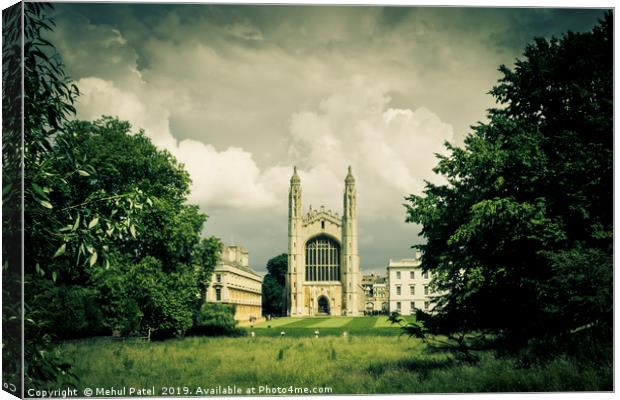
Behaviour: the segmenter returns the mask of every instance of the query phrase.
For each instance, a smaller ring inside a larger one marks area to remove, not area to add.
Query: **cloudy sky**
[[[82,93],[78,106],[78,118],[92,120],[104,115],[118,116],[143,129],[156,145],[169,151],[186,166],[194,183],[190,200],[210,216],[203,233],[221,237],[224,242],[240,244],[249,249],[251,266],[261,273],[268,259],[287,250],[287,191],[293,164],[300,170],[304,210],[322,205],[340,213],[347,165],[351,165],[358,184],[359,248],[362,271],[384,272],[389,258],[411,257],[411,245],[420,242],[418,225],[405,224],[404,195],[421,192],[425,180],[439,181],[431,170],[436,162],[434,153],[443,153],[443,141],[460,144],[472,125],[485,120],[485,110],[495,104],[487,93],[499,77],[497,67],[502,64],[512,65],[527,43],[537,36],[549,37],[567,31],[588,31],[603,14],[603,10],[306,6],[109,4],[56,4],[56,30],[50,36]]]

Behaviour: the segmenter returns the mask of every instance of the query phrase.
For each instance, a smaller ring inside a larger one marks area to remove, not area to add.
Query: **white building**
[[[433,294],[430,288],[431,272],[422,272],[419,254],[416,254],[418,258],[394,260],[390,259],[387,268],[389,287],[389,313],[396,312],[402,315],[415,315],[415,309],[421,309],[428,312],[432,311],[433,305],[431,301]]]
[[[304,214],[302,210],[302,192],[300,179],[295,168],[290,181],[288,231],[288,269],[286,277],[286,296],[287,316],[344,315],[354,316],[362,314],[364,310],[364,293],[361,287],[361,277],[357,241],[357,204],[355,183],[350,166],[345,181],[343,197],[343,216],[322,207],[318,210],[311,210]]]
[[[210,284],[207,290],[206,301],[210,302],[227,304],[235,306],[235,319],[241,322],[247,322],[260,319],[262,312],[262,278],[249,267],[249,261],[248,252],[240,246],[229,246],[223,245],[220,259],[214,270]]]

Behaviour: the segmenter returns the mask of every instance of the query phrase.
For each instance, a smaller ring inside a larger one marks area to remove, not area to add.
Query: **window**
[[[401,271],[396,271],[396,279],[400,280],[401,278]]]
[[[402,310],[401,309],[401,302],[397,302],[396,305],[397,312],[398,311]]]
[[[415,279],[415,271],[410,271],[410,279]]]
[[[424,279],[428,279],[429,277],[429,273],[430,272],[427,271],[423,272],[423,277]]]
[[[411,302],[410,304],[410,308],[412,315],[415,311],[415,302]]]
[[[424,309],[427,310],[429,309],[429,301],[425,301],[424,304]]]
[[[221,301],[221,288],[217,287],[216,289],[215,287],[216,301]]]
[[[321,228],[324,229],[325,229],[325,221],[321,221]]]
[[[216,280],[219,284],[221,281],[221,274],[216,274]]]
[[[424,294],[427,295],[429,294],[429,289],[428,285],[425,285],[424,288]]]
[[[340,278],[340,248],[337,242],[325,236],[320,236],[309,241],[306,245],[306,266],[305,275],[306,281],[338,281]]]
[[[401,295],[401,286],[399,285],[397,286],[396,287],[396,295],[399,296]]]
[[[411,295],[415,295],[415,287],[416,286],[412,285],[410,287],[410,293]]]

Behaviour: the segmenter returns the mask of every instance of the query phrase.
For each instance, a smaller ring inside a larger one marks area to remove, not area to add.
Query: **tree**
[[[66,292],[94,295],[102,315],[100,324],[83,326],[94,331],[78,331],[73,327],[80,326],[79,321],[69,324],[51,324],[57,337],[87,336],[105,329],[123,334],[151,333],[160,338],[186,332],[192,325],[194,316],[200,308],[206,287],[219,253],[219,240],[200,238],[205,217],[196,206],[185,204],[190,184],[189,174],[167,151],[157,149],[141,131],[132,133],[130,124],[108,116],[93,122],[73,121],[66,124],[63,132],[57,135],[54,145],[42,160],[42,167],[63,179],[51,179],[48,174],[42,174],[36,184],[47,189],[49,201],[54,206],[48,212],[50,220],[71,220],[53,236],[38,238],[39,242],[50,245],[34,247],[42,254],[54,251],[53,268],[53,281]],[[49,304],[58,305],[57,312],[76,304],[66,304],[59,300]],[[73,160],[77,160],[84,165],[76,173]],[[48,305],[40,304],[41,308],[55,314]],[[83,288],[94,288],[97,292],[91,293]],[[71,296],[60,299],[74,300]]]
[[[446,143],[450,155],[441,157],[434,171],[446,177],[448,184],[438,185],[427,183],[423,196],[407,196],[407,221],[421,224],[426,243],[417,247],[423,251],[422,269],[434,271],[434,289],[448,293],[437,299],[436,316],[420,315],[429,330],[442,333],[473,332],[490,333],[506,346],[519,347],[532,338],[559,337],[584,328],[610,342],[612,322],[613,150],[613,33],[612,16],[608,13],[590,33],[566,33],[561,38],[537,39],[527,47],[513,69],[500,66],[503,76],[491,92],[501,106],[488,111],[489,122],[472,127],[462,149]]]
[[[217,259],[216,238],[201,239],[200,235],[206,216],[198,211],[198,207],[185,204],[190,182],[183,168],[169,153],[157,150],[142,133],[130,135],[129,124],[109,117],[93,123],[68,120],[75,114],[74,101],[80,92],[67,75],[53,45],[41,37],[44,31],[53,29],[54,23],[47,15],[52,5],[26,2],[7,9],[3,14],[3,140],[3,241],[3,268],[3,339],[4,381],[20,389],[21,359],[21,321],[24,321],[24,387],[39,387],[45,382],[63,383],[58,379],[75,378],[51,340],[58,338],[93,334],[121,325],[127,333],[152,328],[161,335],[182,332],[190,327],[199,307],[197,303]],[[105,291],[113,280],[123,278],[124,291]],[[21,257],[22,233],[27,244]],[[21,200],[25,207],[23,225],[21,218]],[[21,298],[21,284],[25,285],[25,299]],[[20,315],[23,302],[26,315]],[[22,46],[22,13],[24,25]],[[24,132],[22,144],[22,117]]]
[[[23,225],[40,222],[39,215],[45,220],[45,212],[50,205],[45,192],[33,185],[33,174],[38,173],[39,160],[51,147],[51,138],[75,111],[73,104],[78,92],[77,88],[65,74],[59,57],[52,44],[42,38],[42,31],[51,30],[54,24],[45,13],[52,7],[48,4],[27,2],[18,4],[3,11],[3,126],[3,240],[5,244],[3,248],[3,358],[6,367],[3,371],[4,380],[21,389],[20,378],[21,370],[21,320],[25,323],[23,371],[26,385],[67,373],[68,367],[50,348],[50,337],[45,333],[46,315],[35,310],[27,302],[24,306],[27,315],[21,315],[22,298],[19,290],[24,283],[28,288],[38,260],[26,256],[22,261],[21,252],[22,246],[21,233],[28,234]],[[25,205],[24,214],[25,220],[22,226],[21,212],[22,198]],[[24,282],[22,280],[21,266],[23,260],[25,269]],[[23,143],[22,138],[22,117],[23,121]],[[46,255],[47,260],[54,253]]]
[[[284,300],[285,277],[288,267],[288,255],[284,253],[270,259],[267,263],[268,274],[264,277],[262,287],[262,296],[263,314],[282,315],[285,309]]]

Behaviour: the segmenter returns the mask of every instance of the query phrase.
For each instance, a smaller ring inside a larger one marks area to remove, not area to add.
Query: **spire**
[[[297,173],[297,169],[295,165],[294,167],[294,171],[290,181],[292,183],[290,184],[296,183],[300,183],[300,179]]]
[[[355,180],[352,174],[352,170],[350,165],[348,168],[348,173],[345,179],[345,183],[348,184],[354,184],[355,182]]]

